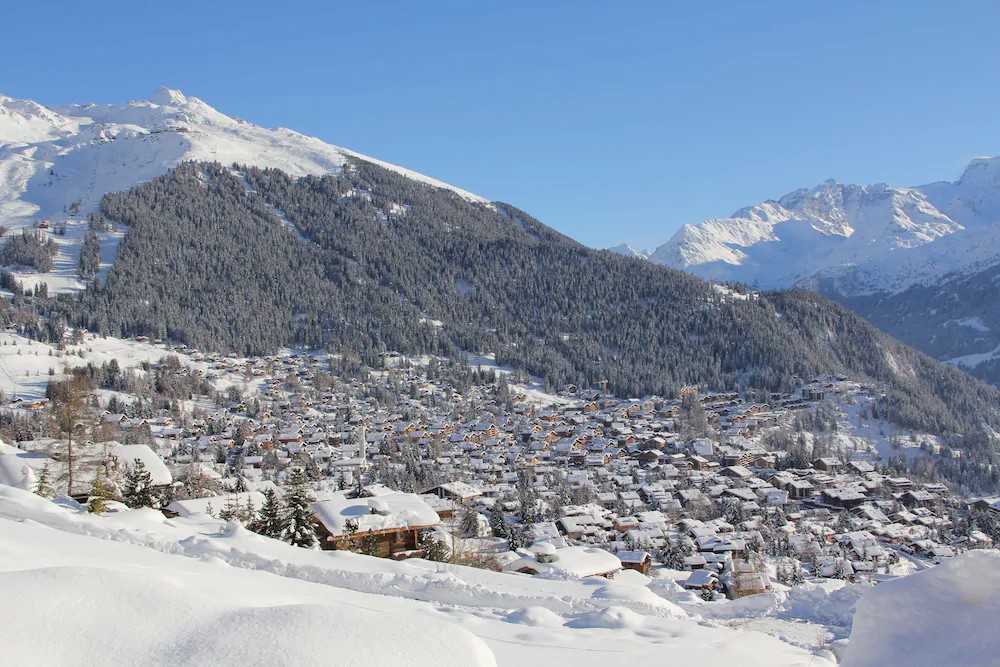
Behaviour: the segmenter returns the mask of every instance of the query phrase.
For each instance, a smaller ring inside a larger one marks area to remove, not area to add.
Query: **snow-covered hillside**
[[[83,286],[75,276],[80,242],[86,230],[85,216],[96,209],[104,192],[124,190],[161,174],[185,160],[204,160],[278,168],[292,175],[336,173],[351,156],[381,165],[433,186],[451,189],[471,201],[486,202],[483,198],[421,175],[286,129],[267,129],[221,113],[199,99],[162,87],[150,99],[118,104],[91,104],[50,107],[0,95],[0,223],[10,230],[35,228],[42,220],[67,221],[65,236],[52,235],[60,247],[53,272],[30,275],[26,286],[45,280],[54,291],[76,290]],[[102,260],[106,264],[112,260],[119,235],[107,234],[103,239]]]
[[[250,533],[234,523],[165,517],[155,510],[143,509],[98,516],[0,484],[0,614],[0,643],[10,664],[60,665],[103,665],[109,661],[132,665],[405,664],[414,666],[571,665],[586,667],[670,659],[672,665],[820,666],[833,664],[824,657],[758,631],[732,629],[687,612],[654,592],[649,579],[641,575],[617,579],[549,580],[412,559],[400,562],[348,553],[306,550]]]
[[[882,184],[864,186],[848,185],[829,180],[813,188],[797,190],[780,198],[739,210],[731,216],[685,226],[651,255],[650,260],[717,280],[736,280],[763,288],[781,288],[802,285],[846,295],[900,291],[914,284],[931,284],[947,274],[979,270],[1000,262],[1000,158],[975,158],[957,182],[940,182],[913,188],[894,187]]]

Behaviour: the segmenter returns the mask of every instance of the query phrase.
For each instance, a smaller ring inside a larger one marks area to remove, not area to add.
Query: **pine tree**
[[[463,512],[460,527],[459,529],[462,534],[473,537],[478,537],[479,525],[479,514],[472,508],[466,507]]]
[[[313,548],[317,546],[318,542],[310,506],[313,501],[304,471],[297,467],[289,477],[289,489],[285,495],[285,523],[282,533],[282,539],[296,546],[307,548]]]
[[[442,541],[435,539],[432,530],[424,530],[420,532],[418,542],[419,546],[424,552],[424,559],[436,562],[446,562],[449,558],[449,551],[446,545]]]
[[[495,537],[505,539],[509,537],[509,526],[504,516],[501,508],[494,506],[494,507],[490,515],[490,527],[494,536]]]
[[[379,548],[378,540],[374,533],[370,532],[366,532],[362,538],[361,551],[362,554],[372,556],[378,556]]]
[[[524,538],[517,526],[513,526],[508,523],[506,528],[508,544],[508,549],[511,551],[515,551],[524,545]]]
[[[791,585],[798,585],[805,582],[804,572],[800,562],[796,560],[793,564],[791,576]]]
[[[285,515],[281,499],[273,489],[269,488],[264,491],[265,500],[256,518],[250,525],[251,530],[263,536],[279,539],[284,534],[286,526]]]
[[[123,492],[123,499],[126,505],[131,508],[148,507],[154,507],[154,500],[152,492],[152,476],[141,459],[137,459],[127,468]]]
[[[108,494],[104,481],[101,467],[98,467],[88,502],[87,507],[89,512],[100,514],[104,513],[107,509],[106,502]]]
[[[240,514],[240,509],[238,496],[228,496],[225,504],[219,514],[219,519],[226,521],[231,521],[237,519]]]
[[[47,462],[42,469],[37,479],[36,484],[34,489],[34,493],[44,498],[51,498],[53,494],[50,479],[50,469]]]

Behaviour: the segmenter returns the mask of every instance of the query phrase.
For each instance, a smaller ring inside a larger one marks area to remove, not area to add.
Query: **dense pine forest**
[[[128,229],[105,283],[94,280],[77,302],[57,302],[68,322],[118,336],[145,335],[176,340],[204,349],[264,355],[284,345],[327,346],[363,363],[378,364],[380,352],[458,354],[462,351],[493,352],[499,361],[541,376],[554,387],[570,383],[589,387],[604,379],[615,393],[675,395],[680,387],[695,384],[710,389],[789,390],[797,379],[827,371],[875,381],[888,392],[880,404],[883,415],[905,426],[940,433],[971,433],[987,424],[997,425],[998,392],[883,335],[859,317],[813,293],[801,291],[747,295],[738,287],[724,289],[679,271],[584,247],[509,205],[480,205],[359,159],[336,175],[295,179],[279,171],[190,162],[127,193],[110,193],[102,199],[101,216]]]

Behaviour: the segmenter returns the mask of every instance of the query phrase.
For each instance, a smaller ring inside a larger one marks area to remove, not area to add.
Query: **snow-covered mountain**
[[[645,260],[645,259],[649,259],[650,252],[639,250],[626,243],[623,243],[608,249],[608,251],[630,257],[633,257]]]
[[[31,101],[0,96],[0,222],[10,230],[35,227],[41,220],[68,221],[66,235],[55,238],[61,249],[53,273],[30,275],[27,283],[46,281],[52,291],[73,290],[82,287],[75,274],[80,241],[86,228],[82,218],[97,207],[103,194],[128,188],[155,177],[186,160],[206,160],[278,168],[292,175],[337,173],[351,156],[373,162],[434,186],[451,189],[471,201],[486,202],[481,197],[408,170],[375,160],[284,128],[269,129],[223,114],[200,100],[163,87],[148,99],[120,104],[93,104],[47,107]],[[105,262],[114,258],[114,242],[103,249]]]
[[[847,305],[883,330],[925,352],[964,369],[977,377],[1000,385],[1000,335],[993,312],[1000,297],[1000,282],[994,279],[1000,266],[1000,158],[974,158],[958,181],[903,188],[881,184],[864,186],[846,185],[833,180],[737,211],[731,216],[685,226],[651,255],[649,260],[716,280],[735,281],[766,289],[799,286],[815,289]]]
[[[917,187],[894,187],[883,184],[862,186],[842,184],[831,179],[811,189],[796,190],[782,197],[736,211],[732,216],[685,226],[651,255],[650,260],[717,280],[734,280],[765,288],[783,288],[802,285],[850,296],[880,292],[897,292],[916,284],[930,284],[951,273],[976,271],[1000,262],[1000,157],[974,159],[957,182],[939,182]]]

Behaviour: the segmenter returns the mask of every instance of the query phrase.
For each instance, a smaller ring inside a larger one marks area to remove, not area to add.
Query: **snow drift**
[[[1000,663],[1000,635],[997,631],[997,623],[1000,618],[1000,552],[983,550],[969,552],[932,569],[879,585],[862,597],[857,606],[850,640],[843,658],[842,667],[994,667]]]

